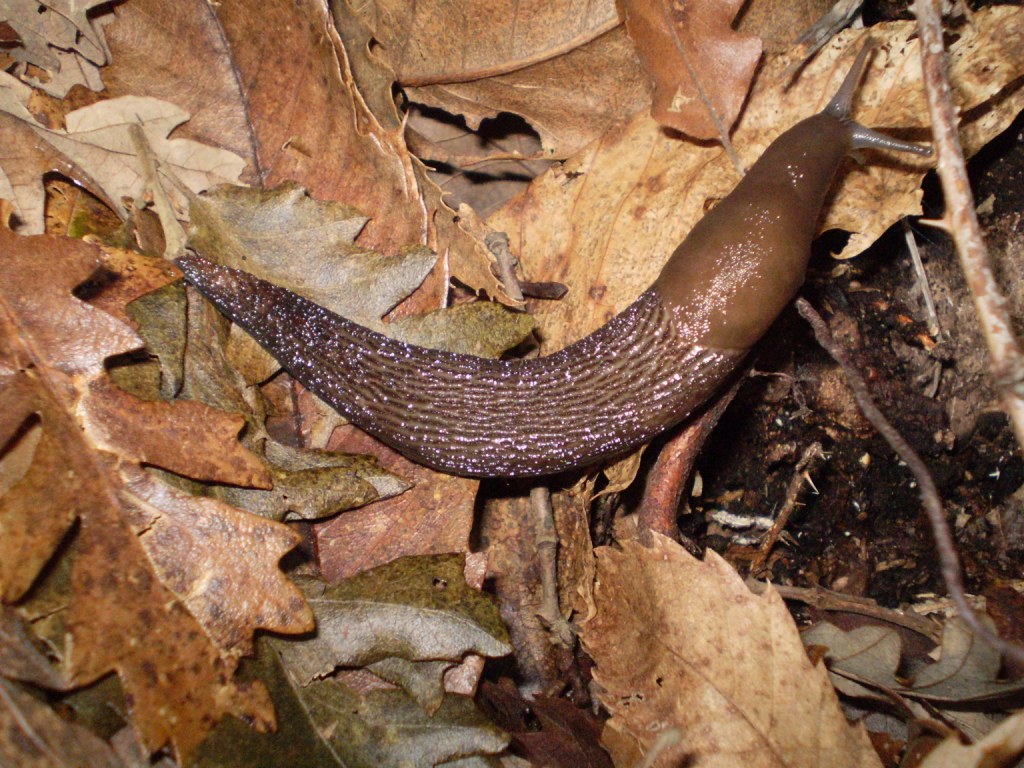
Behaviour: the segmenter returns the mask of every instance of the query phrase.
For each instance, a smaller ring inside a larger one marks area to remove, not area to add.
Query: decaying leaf
[[[51,768],[55,766],[88,766],[92,768],[124,768],[124,764],[107,743],[82,727],[68,722],[59,716],[47,705],[16,685],[0,678],[0,764],[28,768]]]
[[[762,596],[753,596],[735,570],[710,550],[702,563],[671,540],[656,533],[651,549],[629,541],[619,551],[606,547],[598,550],[596,615],[584,625],[581,640],[596,663],[593,679],[602,689],[598,697],[612,715],[601,738],[617,765],[635,765],[665,729],[680,729],[680,743],[664,751],[654,765],[668,766],[687,761],[706,766],[878,766],[879,762],[863,727],[847,723],[823,666],[810,664],[795,625],[779,594],[770,589]]]
[[[121,199],[126,197],[142,200],[147,190],[145,175],[131,136],[131,126],[140,126],[159,164],[160,177],[166,191],[182,219],[188,210],[187,200],[178,185],[197,193],[217,184],[237,181],[244,166],[242,159],[228,152],[185,139],[167,138],[173,129],[188,119],[188,114],[174,105],[149,97],[127,96],[100,102],[71,112],[65,117],[66,129],[50,128],[40,123],[27,107],[31,89],[10,75],[0,72],[0,110],[6,122],[23,123],[45,146],[45,150],[34,150],[38,156],[33,163],[10,149],[0,155],[0,169],[10,178],[6,168],[10,161],[19,172],[17,190],[11,180],[0,186],[0,195],[9,186],[26,234],[43,232],[43,197],[42,174],[55,168],[99,195],[115,210],[125,214]],[[25,177],[23,167],[27,161],[34,174]]]
[[[920,763],[921,768],[1011,768],[1015,765],[1019,765],[1019,759],[1024,752],[1024,712],[1019,712],[1005,720],[984,738],[973,744],[964,744],[957,734],[950,735]]]
[[[745,0],[676,3],[669,0],[626,0],[623,4],[627,28],[653,87],[652,115],[658,123],[699,139],[717,139],[732,126],[746,97],[752,77],[761,55],[761,43],[756,37],[735,31],[731,25]]]
[[[369,570],[331,586],[313,580],[300,581],[317,619],[317,637],[300,643],[282,643],[278,646],[287,666],[302,684],[331,673],[337,666],[361,667],[395,657],[409,661],[446,661],[448,666],[460,661],[468,652],[494,658],[512,652],[494,600],[466,584],[464,575],[465,557],[455,555],[427,557],[409,557]],[[442,667],[434,679],[440,689]],[[401,674],[391,666],[391,674]]]
[[[535,312],[546,352],[556,350],[596,329],[648,287],[670,254],[704,212],[706,206],[725,196],[739,179],[719,147],[699,146],[667,136],[652,118],[640,114],[532,183],[531,189],[487,219],[494,229],[508,232],[512,246],[532,279],[562,281],[571,289],[563,301],[539,303]],[[732,138],[744,162],[750,165],[773,138],[799,120],[821,109],[833,94],[867,33],[846,31],[802,70],[799,79],[785,92],[783,72],[791,62],[787,55],[767,58]],[[969,136],[983,123],[985,135],[992,136],[1022,108],[1024,89],[1017,88],[1000,98],[995,118],[976,106],[984,102],[985,93],[972,83],[988,82],[993,89],[1007,86],[1024,74],[1024,57],[1019,50],[1024,13],[1006,6],[983,9],[952,47],[954,88],[964,86],[962,110]],[[902,161],[898,164],[847,165],[821,228],[839,228],[856,233],[842,254],[848,256],[860,251],[901,216],[919,212],[920,182],[928,163]],[[855,119],[878,128],[919,128],[919,138],[926,139],[914,24],[894,23],[872,26],[871,35],[882,43],[858,94]],[[1003,63],[986,74],[991,58]]]
[[[8,475],[0,501],[0,591],[7,602],[24,595],[76,518],[79,525],[71,541],[71,595],[65,621],[67,637],[60,654],[70,683],[84,685],[113,670],[120,675],[129,699],[132,719],[149,750],[170,742],[180,755],[189,753],[223,714],[235,714],[267,727],[274,719],[264,689],[239,687],[231,678],[239,656],[250,649],[252,634],[258,627],[292,633],[310,628],[311,616],[301,594],[278,569],[278,561],[295,543],[295,536],[283,526],[241,512],[214,500],[189,497],[161,483],[139,465],[151,461],[185,470],[193,440],[174,420],[175,406],[140,402],[115,390],[105,381],[104,359],[140,346],[140,340],[126,325],[70,295],[101,264],[96,248],[84,242],[48,236],[20,237],[0,226],[0,399],[0,445],[6,446],[0,465],[13,456],[23,471],[20,477]],[[214,449],[222,461],[196,465],[199,475],[214,473],[224,482],[266,483],[265,473],[233,438],[240,421],[198,404],[180,404],[206,427],[220,423],[227,441]],[[162,446],[141,438],[135,421],[147,413],[178,431],[178,438]],[[246,541],[242,558],[235,542]]]
[[[868,625],[846,632],[827,622],[818,624],[801,634],[805,644],[826,647],[828,651],[826,657],[833,680],[839,690],[854,696],[870,696],[885,700],[887,695],[870,690],[876,688],[935,703],[962,704],[1004,697],[1024,689],[1024,681],[998,679],[1001,668],[1001,654],[979,638],[959,619],[952,619],[945,624],[940,659],[935,663],[916,670],[909,680],[897,674],[901,658],[901,640],[898,632],[889,627]]]
[[[276,733],[256,733],[233,719],[223,719],[209,740],[199,748],[188,768],[218,768],[241,765],[251,768],[332,768],[428,768],[468,755],[497,753],[505,746],[508,737],[484,718],[468,697],[446,694],[438,710],[429,714],[401,690],[378,690],[360,693],[332,679],[305,684],[291,673],[276,651],[277,643],[261,642],[257,660],[242,667],[243,679],[263,681],[269,689],[279,716],[280,730]]]
[[[336,581],[408,555],[439,554],[470,551],[469,539],[473,523],[473,504],[479,484],[476,480],[439,473],[412,462],[355,427],[348,426],[335,430],[328,448],[375,456],[385,469],[408,480],[413,486],[400,496],[383,503],[369,505],[313,526],[323,577],[329,581]]]
[[[0,17],[16,31],[21,44],[7,48],[10,55],[18,61],[37,67],[45,73],[44,77],[30,77],[23,72],[26,80],[58,98],[64,97],[73,85],[81,84],[95,91],[103,90],[98,68],[110,60],[101,22],[110,20],[109,14],[95,13],[97,6],[102,6],[105,0],[47,0],[41,3],[30,0],[7,0],[0,12]]]

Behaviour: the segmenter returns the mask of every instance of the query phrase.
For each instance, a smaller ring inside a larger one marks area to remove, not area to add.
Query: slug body
[[[532,360],[494,360],[427,349],[399,342],[355,324],[279,286],[190,255],[178,261],[187,278],[227,316],[254,336],[294,377],[354,423],[417,462],[454,474],[495,477],[542,476],[583,466],[625,453],[686,418],[714,395],[802,285],[818,217],[837,168],[852,148],[870,146],[926,153],[922,148],[879,135],[849,120],[849,105],[869,50],[865,47],[836,97],[823,112],[798,123],[775,140],[731,194],[701,220],[674,253],[653,285],[624,311],[590,335],[552,355]]]

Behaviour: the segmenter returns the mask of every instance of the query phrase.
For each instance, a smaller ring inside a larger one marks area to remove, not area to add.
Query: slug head
[[[821,211],[837,170],[850,150],[861,148],[889,149],[928,156],[931,150],[881,134],[854,122],[850,116],[852,100],[873,46],[870,40],[861,51],[838,92],[822,112],[800,122],[777,137],[731,193],[699,222],[668,261],[653,287],[665,305],[674,312],[680,333],[693,344],[718,349],[748,349],[760,338],[801,287]]]

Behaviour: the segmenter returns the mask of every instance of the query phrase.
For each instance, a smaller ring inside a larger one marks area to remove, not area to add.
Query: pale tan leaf
[[[120,198],[128,197],[141,200],[146,192],[143,168],[131,135],[131,126],[140,125],[159,166],[159,175],[166,191],[182,218],[188,210],[187,200],[179,184],[196,193],[217,184],[237,181],[246,162],[232,153],[185,139],[169,139],[168,134],[188,119],[188,114],[174,105],[154,98],[129,96],[104,101],[73,111],[66,116],[66,130],[48,128],[36,120],[25,107],[29,95],[22,84],[6,73],[0,73],[0,110],[22,122],[59,157],[70,170],[64,169],[73,178],[87,185],[96,184],[94,191],[116,210],[125,214]],[[26,233],[42,232],[41,212],[30,210],[31,219],[26,219]],[[40,185],[42,173],[51,168],[37,167]],[[0,157],[0,164],[6,164],[5,158]],[[27,216],[23,205],[21,216]]]
[[[920,768],[1011,768],[1019,763],[1019,759],[1024,753],[1024,712],[1018,712],[1005,720],[981,740],[973,744],[964,744],[957,733],[950,735],[920,763]]]
[[[606,547],[598,549],[596,615],[583,626],[582,641],[597,665],[593,678],[601,688],[599,698],[612,715],[603,738],[618,766],[635,764],[664,730],[675,727],[681,731],[680,743],[664,751],[654,765],[668,766],[687,761],[711,768],[880,766],[864,728],[847,723],[823,665],[812,665],[805,652],[796,627],[781,598],[771,588],[761,597],[751,593],[735,570],[712,551],[700,562],[672,540],[655,533],[651,548],[627,541],[621,551]]]

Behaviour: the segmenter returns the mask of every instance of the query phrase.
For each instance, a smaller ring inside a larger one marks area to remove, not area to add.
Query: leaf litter
[[[468,653],[505,654],[508,640],[496,629],[442,649],[422,642],[455,639],[467,619],[452,606],[412,607],[398,598],[414,576],[387,576],[388,563],[404,555],[468,550],[478,484],[413,467],[323,411],[195,296],[165,285],[158,264],[107,244],[61,278],[18,264],[24,294],[62,312],[47,325],[17,292],[6,297],[8,316],[31,318],[3,336],[0,437],[0,523],[7,525],[0,581],[18,616],[5,615],[0,674],[60,691],[117,670],[143,753],[170,742],[176,756],[193,765],[432,765],[455,757],[499,751],[507,741],[465,698],[447,691],[445,670]],[[509,19],[477,8],[475,48],[452,34],[451,9],[334,5],[336,33],[320,10],[304,10],[312,24],[280,25],[285,40],[246,36],[244,8],[196,9],[129,0],[101,23],[110,37],[109,99],[65,113],[63,126],[41,122],[22,80],[6,79],[2,129],[26,155],[0,152],[0,196],[13,202],[24,235],[44,231],[43,173],[58,169],[137,225],[158,184],[182,221],[191,209],[193,247],[287,285],[351,317],[418,343],[497,356],[529,334],[529,318],[479,301],[456,305],[425,319],[408,315],[446,305],[451,274],[463,299],[477,290],[508,302],[480,237],[487,226],[508,231],[526,277],[569,284],[569,299],[536,307],[542,349],[556,349],[598,325],[648,282],[671,244],[736,181],[718,149],[690,145],[696,160],[681,160],[682,143],[659,134],[634,75],[637,59],[610,3],[599,4],[581,26],[570,4],[547,4],[549,22],[485,44]],[[713,553],[702,564],[666,540],[646,549],[622,536],[622,551],[600,547],[595,560],[584,520],[597,486],[584,480],[554,502],[570,555],[558,586],[563,604],[593,615],[582,631],[609,719],[601,740],[618,765],[635,764],[658,732],[677,727],[688,735],[675,750],[714,764],[878,764],[861,726],[848,726],[821,665],[811,665],[778,596],[754,597]],[[391,82],[401,82],[411,98],[464,115],[470,127],[507,109],[536,124],[542,147],[565,159],[483,224],[465,207],[456,216],[403,142],[404,122],[392,99]],[[1020,14],[999,9],[978,14],[952,51],[969,146],[978,148],[1020,111],[1019,94],[1001,89],[1020,75],[1011,52]],[[859,33],[849,33],[824,51],[779,102],[786,55],[768,57],[733,137],[746,161],[827,95]],[[918,211],[920,167],[872,167],[851,172],[823,224],[855,232],[846,254],[859,251],[901,214]],[[871,30],[886,41],[860,96],[865,123],[918,131],[912,27],[888,24]],[[918,675],[937,698],[1010,693],[989,658],[949,623],[943,659]],[[228,47],[196,47],[213,79],[170,82],[158,67],[173,45],[165,42],[140,56],[133,45],[181,22],[181,40],[201,40],[219,28]],[[312,528],[310,570],[341,584],[303,578],[305,597],[283,577],[277,562],[300,538],[273,520],[320,519],[343,509],[353,510]],[[1012,717],[977,745],[942,744],[935,765],[973,765],[994,752],[1018,750]],[[422,565],[425,588],[479,598],[451,559]],[[306,599],[319,614],[318,639],[260,640],[257,658],[233,676],[258,627],[291,634],[311,629]],[[0,723],[49,716],[5,681]],[[130,125],[142,126],[159,171],[141,172]],[[556,84],[599,97],[595,109],[543,92]],[[305,111],[280,109],[289,72],[298,89]],[[251,191],[227,187],[197,198],[194,193],[241,177],[259,186]],[[264,19],[289,19],[296,7],[268,2]],[[334,669],[340,665],[376,673],[373,687]],[[560,719],[542,717],[540,737],[553,746]],[[2,230],[5,259],[29,241]],[[881,665],[871,683],[890,688],[897,668]],[[39,760],[0,738],[0,755]],[[90,44],[99,25],[82,15],[77,27]],[[81,249],[73,240],[50,238],[48,251]],[[530,546],[519,544],[505,556],[530,562]],[[106,743],[83,736],[102,765]],[[228,102],[243,120],[212,118]],[[70,294],[81,282],[90,286],[87,306]],[[623,87],[577,85],[592,76]],[[94,282],[101,260],[115,278]],[[279,56],[288,50],[310,51],[307,60]],[[33,515],[35,507],[59,511],[44,521]],[[817,701],[803,717],[792,701]],[[48,481],[72,467],[63,488]],[[377,459],[322,449],[346,447]],[[319,661],[296,661],[290,647]],[[984,56],[1000,61],[994,77]],[[104,646],[107,631],[122,643]]]

